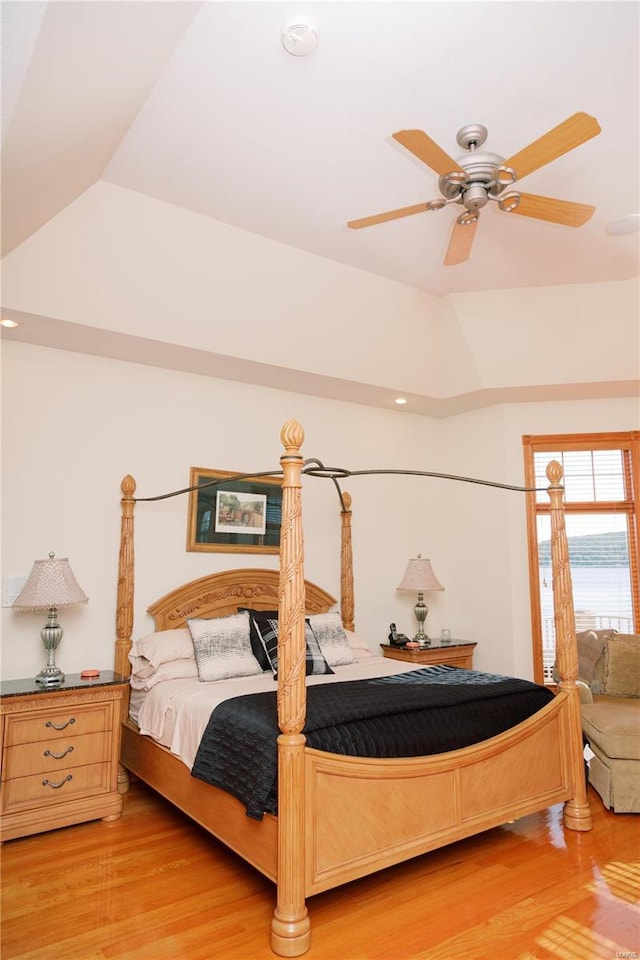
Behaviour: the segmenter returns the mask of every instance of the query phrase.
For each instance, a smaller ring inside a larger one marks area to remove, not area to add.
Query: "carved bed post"
[[[122,496],[121,503],[122,510],[117,595],[116,630],[117,635],[114,671],[123,676],[129,676],[130,672],[129,654],[133,625],[134,565],[134,515],[136,483],[132,476],[128,475],[123,478],[121,485]]]
[[[131,646],[131,639],[133,628],[134,566],[134,516],[136,483],[132,476],[126,475],[121,482],[121,508],[122,509],[117,594],[116,627],[116,644],[114,670],[119,675],[129,677],[131,670],[128,656]],[[119,763],[117,780],[119,793],[124,794],[130,789],[130,773]],[[128,694],[122,698],[122,722],[127,720],[129,708],[129,698]]]
[[[354,591],[352,545],[352,530],[351,526],[352,514],[351,507],[352,499],[349,493],[345,492],[342,497],[344,508],[341,512],[341,613],[343,624],[346,630],[354,631]]]
[[[305,902],[304,750],[306,739],[302,732],[306,714],[305,645],[305,594],[303,560],[301,477],[303,462],[300,450],[304,437],[302,426],[292,418],[283,426],[280,437],[286,452],[281,458],[283,477],[282,518],[280,552],[278,666],[278,722],[281,733],[278,739],[278,875],[277,902],[271,926],[271,946],[275,953],[285,957],[296,957],[306,952],[310,945],[310,921]]]
[[[576,682],[578,674],[578,662],[573,597],[563,502],[562,467],[556,460],[548,464],[546,472],[549,483],[548,492],[551,503],[551,553],[556,641],[556,658],[559,676],[559,689],[568,696],[568,735],[571,757],[574,796],[564,804],[564,823],[566,827],[580,831],[591,830],[592,820],[586,792],[579,691]]]

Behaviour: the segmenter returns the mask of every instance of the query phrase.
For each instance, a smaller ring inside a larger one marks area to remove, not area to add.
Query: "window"
[[[547,492],[546,466],[553,459],[563,466],[565,517],[573,591],[576,630],[612,628],[624,633],[638,632],[640,624],[640,604],[638,532],[640,525],[640,431],[626,433],[534,436],[523,436],[526,487],[546,488],[527,495],[527,518],[534,663],[534,675],[537,682],[551,684],[555,653],[555,634],[550,557],[550,502]]]

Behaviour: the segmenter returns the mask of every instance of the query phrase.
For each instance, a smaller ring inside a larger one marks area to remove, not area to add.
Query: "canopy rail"
[[[150,497],[135,497],[136,483],[131,475],[124,476],[121,485],[121,505],[122,513],[117,595],[115,671],[124,676],[128,675],[128,659],[133,629],[134,579],[134,511],[136,503],[160,501],[233,481],[270,477],[285,476],[285,468],[283,463],[280,469],[237,474],[233,476],[215,479]],[[337,493],[341,508],[341,615],[346,630],[355,630],[355,609],[351,518],[351,496],[340,488],[339,480],[355,477],[377,475],[418,476],[464,482],[520,492],[528,492],[546,489],[520,486],[482,479],[440,472],[397,469],[379,469],[351,470],[340,467],[328,467],[318,458],[300,459],[300,475],[332,480]]]

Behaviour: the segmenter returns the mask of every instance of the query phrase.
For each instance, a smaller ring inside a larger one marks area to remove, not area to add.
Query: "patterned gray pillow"
[[[262,668],[253,654],[251,646],[248,613],[244,612],[225,617],[206,619],[188,619],[187,622],[192,638],[199,680],[205,682],[262,674]]]
[[[340,614],[335,611],[323,614],[310,615],[308,619],[327,663],[332,667],[343,665],[352,664],[355,659],[341,620]]]

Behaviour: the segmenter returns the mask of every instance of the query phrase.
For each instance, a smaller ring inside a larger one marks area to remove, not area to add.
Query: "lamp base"
[[[421,647],[426,646],[430,646],[430,640],[425,631],[424,627],[428,613],[428,607],[424,604],[423,593],[418,591],[418,599],[413,611],[418,624],[418,631],[413,639],[420,644]]]
[[[55,651],[58,647],[64,631],[57,621],[57,608],[53,605],[49,610],[47,624],[41,629],[41,638],[47,653],[47,664],[35,678],[36,683],[46,686],[54,686],[59,685],[65,681],[65,675],[55,662]]]
[[[54,686],[62,684],[65,680],[65,674],[55,665],[46,667],[35,677],[35,682],[43,686]]]

